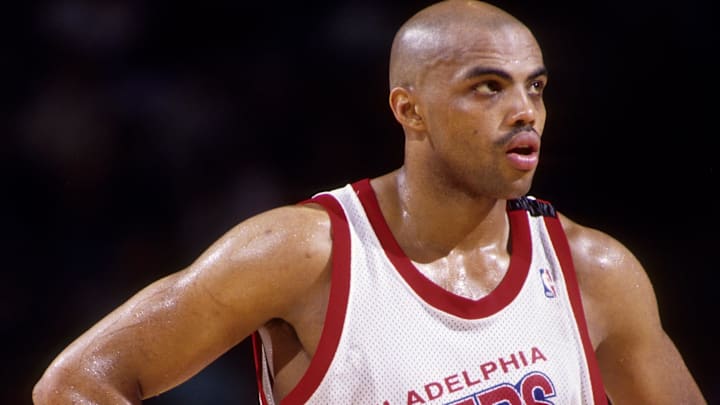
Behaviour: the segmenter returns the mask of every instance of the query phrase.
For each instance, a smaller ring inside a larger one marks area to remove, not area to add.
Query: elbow
[[[142,403],[142,397],[137,385],[127,384],[136,388],[124,388],[122,384],[114,384],[110,381],[103,380],[91,375],[79,375],[82,373],[72,373],[62,369],[50,367],[35,384],[32,391],[32,400],[34,405],[86,404],[105,404],[132,405]]]
[[[51,366],[35,384],[32,391],[32,400],[34,405],[55,405],[75,403],[87,403],[92,404],[97,403],[87,391],[96,383],[91,382],[91,379],[76,375],[56,366]]]
[[[43,376],[37,381],[32,390],[32,400],[34,405],[49,405],[62,403],[64,399],[69,399],[73,396],[69,389],[73,386],[69,384],[64,386],[58,375],[52,370],[47,370]]]
[[[35,405],[49,404],[48,396],[47,392],[48,392],[46,385],[44,384],[44,380],[41,380],[37,382],[33,388],[32,393],[32,403]]]

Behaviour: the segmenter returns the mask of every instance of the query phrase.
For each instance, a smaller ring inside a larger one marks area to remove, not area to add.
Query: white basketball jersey
[[[552,205],[530,198],[509,201],[507,213],[510,225],[510,262],[506,275],[494,290],[482,298],[475,300],[453,294],[426,278],[405,255],[385,222],[368,179],[336,190],[315,196],[312,201],[325,206],[331,218],[333,244],[331,289],[326,318],[319,345],[306,373],[281,404],[365,404],[369,405],[450,404],[463,405],[608,404],[586,327],[577,283],[566,237]],[[261,330],[262,346],[256,344],[261,404],[273,405],[271,365],[267,362],[272,347],[267,334]]]

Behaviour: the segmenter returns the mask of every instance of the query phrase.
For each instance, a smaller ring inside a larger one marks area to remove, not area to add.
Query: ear
[[[389,104],[397,121],[405,128],[411,129],[415,131],[423,131],[426,129],[424,121],[415,98],[411,90],[403,87],[396,87],[391,90],[389,97]]]

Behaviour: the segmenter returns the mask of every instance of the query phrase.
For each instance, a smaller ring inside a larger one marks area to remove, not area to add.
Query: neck
[[[469,251],[481,247],[505,247],[509,233],[506,215],[506,201],[496,198],[473,196],[442,184],[412,177],[405,169],[405,167],[372,181],[377,194],[381,209],[394,235],[407,255],[413,260],[420,262],[430,262],[449,255],[453,252]]]

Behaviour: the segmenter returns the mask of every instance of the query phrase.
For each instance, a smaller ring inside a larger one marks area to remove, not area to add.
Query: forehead
[[[525,27],[516,25],[504,25],[492,30],[475,30],[471,29],[457,30],[436,43],[443,44],[435,49],[427,63],[428,70],[459,78],[463,77],[467,70],[475,69],[480,66],[504,71],[510,74],[520,74],[536,71],[544,66],[542,53],[533,35]]]

